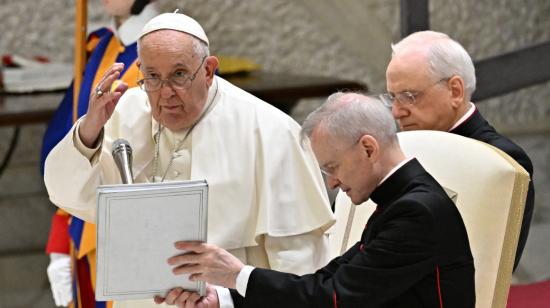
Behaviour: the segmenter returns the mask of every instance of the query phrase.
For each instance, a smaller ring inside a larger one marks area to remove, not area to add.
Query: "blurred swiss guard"
[[[75,74],[74,79],[50,122],[44,135],[41,156],[41,169],[44,170],[44,162],[51,149],[66,135],[76,120],[85,114],[88,108],[88,102],[94,86],[109,67],[116,62],[124,64],[124,69],[121,73],[119,79],[132,87],[137,86],[138,74],[139,70],[136,65],[137,53],[137,40],[144,25],[152,18],[158,14],[157,4],[150,0],[101,0],[102,7],[111,18],[111,25],[91,32],[86,39],[86,31],[79,32],[86,28],[86,1],[78,0],[77,4],[76,29],[80,29],[75,34]],[[94,224],[88,223],[59,209],[52,217],[50,233],[45,253],[50,254],[50,264],[47,270],[56,306],[107,308],[112,306],[112,302],[96,302],[94,293],[95,283],[95,266],[96,232]]]

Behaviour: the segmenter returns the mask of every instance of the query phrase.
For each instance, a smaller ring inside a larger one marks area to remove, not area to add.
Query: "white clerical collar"
[[[460,125],[464,122],[469,118],[470,118],[473,113],[475,112],[476,108],[476,107],[471,101],[469,104],[470,107],[466,113],[448,130],[451,131]]]
[[[407,158],[402,161],[389,171],[386,175],[381,181],[378,185],[379,186],[393,174],[404,165],[413,159],[415,158],[413,157],[409,158]]]
[[[146,6],[139,15],[132,15],[117,29],[113,18],[111,22],[111,28],[116,36],[117,36],[124,46],[127,46],[137,41],[142,30],[146,23],[151,19],[159,14],[159,12],[154,1]]]

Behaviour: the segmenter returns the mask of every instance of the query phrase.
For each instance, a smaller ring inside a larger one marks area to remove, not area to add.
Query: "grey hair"
[[[465,98],[469,101],[476,88],[476,82],[475,69],[471,57],[461,44],[454,40],[444,33],[432,31],[422,31],[411,34],[399,42],[391,45],[392,51],[392,57],[398,56],[409,49],[424,46],[428,46],[426,53],[427,62],[429,63],[428,69],[433,81],[442,80],[457,75],[461,77],[464,81],[465,87]]]
[[[367,134],[372,136],[380,143],[386,145],[392,145],[397,144],[397,129],[395,121],[389,109],[378,96],[367,96],[359,93],[349,92],[336,92],[328,97],[325,103],[320,107],[308,115],[302,126],[300,134],[302,144],[311,137],[314,130],[321,129],[333,137],[345,140],[350,143],[355,142],[362,136]]]
[[[192,39],[193,50],[200,60],[201,58],[210,56],[210,52],[209,47],[207,44],[196,37],[192,35],[189,35]],[[141,41],[146,35],[144,36],[139,38],[137,42],[137,55],[140,60]]]
[[[192,37],[193,48],[197,56],[201,59],[204,57],[206,57],[210,56],[210,51],[208,45],[204,42],[197,38],[193,36]]]

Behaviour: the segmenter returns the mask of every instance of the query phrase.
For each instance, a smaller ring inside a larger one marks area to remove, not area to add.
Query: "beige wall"
[[[399,0],[303,0],[299,1],[277,0],[195,0],[186,1],[158,0],[165,12],[179,7],[202,23],[212,41],[213,53],[248,57],[262,64],[263,68],[269,71],[324,75],[361,80],[366,83],[375,91],[384,91],[384,72],[389,56],[389,43],[399,39]],[[434,30],[446,32],[462,43],[476,60],[534,44],[550,40],[550,2],[541,0],[494,0],[488,1],[466,0],[434,0],[430,2],[431,25]],[[28,55],[42,54],[59,61],[70,61],[72,46],[73,0],[25,0],[21,1],[1,0],[0,23],[3,29],[0,41],[0,52]],[[537,130],[549,131],[550,126],[545,119],[550,113],[550,104],[545,103],[550,94],[550,85],[546,83],[484,102],[480,107],[496,126],[506,132]],[[90,0],[90,20],[95,23],[107,22],[99,6],[99,0]]]

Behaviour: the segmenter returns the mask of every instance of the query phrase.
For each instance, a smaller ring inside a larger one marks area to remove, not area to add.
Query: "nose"
[[[160,92],[162,98],[168,98],[172,97],[175,93],[175,92],[167,80],[163,80],[161,84]]]
[[[408,114],[409,113],[407,108],[402,106],[403,105],[397,102],[394,102],[392,105],[392,114],[395,119],[400,119],[407,116]]]
[[[327,183],[330,189],[335,189],[339,187],[341,183],[337,178],[331,175],[328,175],[327,178]]]

